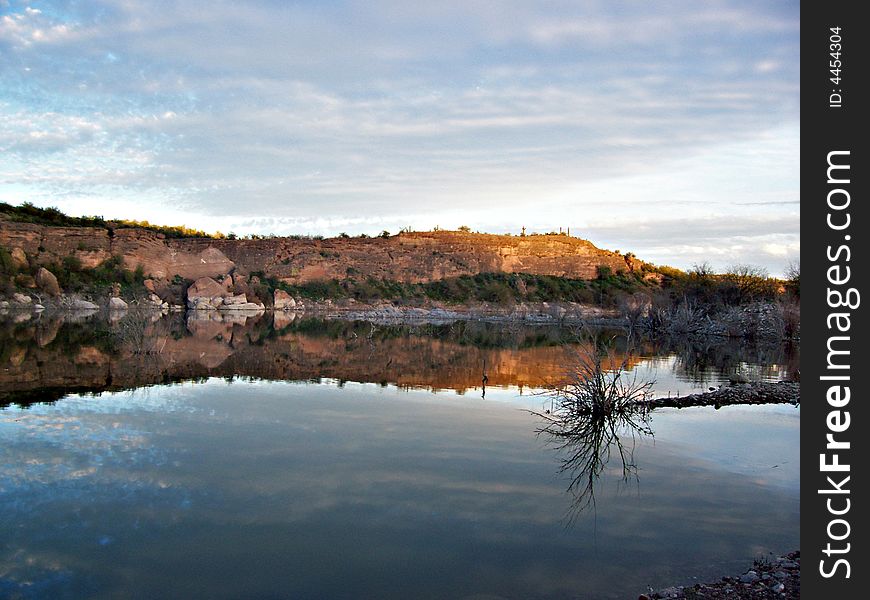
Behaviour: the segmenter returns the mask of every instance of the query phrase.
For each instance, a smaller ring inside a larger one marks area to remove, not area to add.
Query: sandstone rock
[[[144,288],[152,294],[156,292],[156,285],[154,280],[152,279],[144,279],[143,283]]]
[[[86,300],[80,299],[73,299],[70,304],[70,309],[75,310],[98,310],[98,306],[92,302]]]
[[[225,275],[217,278],[217,280],[224,288],[228,292],[233,289],[234,284],[233,279],[231,275]]]
[[[245,294],[239,294],[237,295],[228,296],[223,298],[223,306],[227,306],[245,304],[249,302]]]
[[[210,277],[201,277],[194,282],[188,289],[187,294],[187,300],[189,308],[196,308],[202,304],[202,299],[210,303],[214,307],[221,304],[224,296],[229,295],[225,287]],[[217,305],[212,301],[219,298],[220,302]]]
[[[24,294],[18,293],[14,293],[12,296],[12,301],[17,304],[24,305],[30,305],[32,302],[32,298]]]
[[[34,289],[37,288],[35,278],[28,274],[18,274],[15,278],[15,282],[18,286],[30,289]]]
[[[9,308],[9,302],[4,300],[2,301],[0,301],[0,310]]]
[[[216,310],[217,308],[210,298],[198,298],[191,302],[188,303],[188,308],[195,310]]]
[[[283,310],[290,310],[296,308],[296,301],[290,294],[283,290],[277,289],[274,293],[274,308],[276,311]]]
[[[585,240],[563,235],[508,236],[439,231],[406,233],[385,239],[334,239],[320,240],[281,238],[257,240],[218,240],[199,238],[170,239],[154,232],[135,228],[112,229],[111,236],[108,228],[71,228],[4,222],[0,235],[0,245],[15,251],[17,258],[32,262],[37,255],[41,264],[59,263],[67,256],[76,256],[87,266],[94,266],[114,255],[120,255],[129,267],[141,265],[160,290],[160,280],[171,281],[175,275],[192,280],[232,273],[234,294],[248,291],[239,287],[246,273],[262,271],[268,276],[290,283],[324,279],[342,279],[351,274],[360,281],[369,278],[414,282],[423,282],[484,272],[527,273],[595,279],[599,266],[606,266],[615,273],[621,270],[638,272],[640,264],[631,257],[600,249]]]
[[[225,311],[263,311],[266,307],[263,305],[250,302],[244,302],[246,303],[224,305],[220,306],[218,310]]]
[[[40,289],[50,296],[55,297],[59,296],[61,292],[57,279],[53,273],[41,266],[37,272],[35,280]]]
[[[20,269],[28,267],[29,265],[26,255],[23,249],[17,247],[12,249],[11,256],[14,266]]]
[[[125,310],[129,307],[126,302],[120,298],[116,297],[112,297],[109,301],[108,306],[110,310]]]

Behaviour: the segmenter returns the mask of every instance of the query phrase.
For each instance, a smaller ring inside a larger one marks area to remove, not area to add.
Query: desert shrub
[[[82,269],[82,262],[77,256],[69,255],[62,258],[62,266],[63,270],[70,272],[80,272]]]

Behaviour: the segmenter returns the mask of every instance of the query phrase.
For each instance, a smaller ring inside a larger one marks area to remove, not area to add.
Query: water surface
[[[302,323],[281,328],[254,323],[193,325],[162,320],[153,325],[165,341],[159,354],[137,354],[104,323],[62,324],[46,344],[45,323],[6,328],[0,390],[7,398],[0,425],[0,596],[51,598],[631,598],[646,590],[739,572],[753,557],[799,547],[799,408],[781,406],[669,409],[652,412],[653,437],[623,437],[632,448],[637,477],[624,478],[621,461],[612,459],[595,486],[595,503],[576,513],[576,497],[566,491],[572,473],[559,471],[565,457],[535,432],[540,420],[528,411],[546,406],[534,386],[563,365],[571,335],[559,330],[511,330],[467,323],[447,330],[374,327],[370,324]],[[721,383],[738,372],[783,377],[795,360],[786,349],[712,349],[691,358],[669,346],[650,344],[626,361],[639,373],[656,375],[658,392],[686,392]],[[484,367],[489,379],[485,396],[480,378]]]

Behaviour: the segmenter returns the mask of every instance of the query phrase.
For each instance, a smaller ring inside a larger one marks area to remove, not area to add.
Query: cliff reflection
[[[307,381],[327,379],[436,390],[451,389],[461,394],[472,389],[508,387],[538,388],[559,375],[577,345],[575,334],[566,328],[473,322],[414,325],[376,325],[371,323],[305,318],[293,314],[255,315],[206,313],[185,315],[131,314],[112,322],[97,315],[78,319],[46,315],[24,322],[0,322],[0,405],[52,400],[72,392],[98,392],[212,377]],[[690,351],[692,376],[702,382],[722,356],[728,369],[754,361],[750,349],[704,349],[702,359]],[[624,339],[617,338],[615,350],[630,369],[643,358],[676,351],[652,340],[643,342],[634,353],[627,353]],[[762,357],[774,372],[790,360],[781,348]]]

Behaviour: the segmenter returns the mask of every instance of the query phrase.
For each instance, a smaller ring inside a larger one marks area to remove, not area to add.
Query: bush
[[[78,272],[82,271],[82,263],[80,259],[76,256],[72,255],[67,255],[62,260],[62,267],[64,271],[71,272]]]

